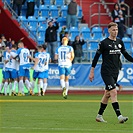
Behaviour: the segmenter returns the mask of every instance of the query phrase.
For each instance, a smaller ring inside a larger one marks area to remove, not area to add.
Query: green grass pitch
[[[112,108],[111,102],[109,102],[109,104],[104,114],[104,119],[107,120],[107,123],[99,123],[95,121],[95,118],[97,114],[97,112],[99,108],[99,103],[101,99],[102,95],[69,95],[68,99],[63,99],[61,95],[47,95],[42,97],[34,96],[11,97],[7,96],[0,96],[0,133],[132,133],[133,131],[133,96],[131,95],[119,95],[118,97],[122,114],[129,117],[129,119],[126,123],[122,124],[119,124],[116,116],[113,109]]]

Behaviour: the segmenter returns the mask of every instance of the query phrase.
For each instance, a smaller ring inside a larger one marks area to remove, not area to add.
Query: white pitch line
[[[93,131],[94,133],[94,131],[98,132],[102,132],[103,133],[103,132],[107,133],[108,132],[114,132],[112,133],[117,132],[125,132],[123,133],[127,132],[131,133],[130,132],[132,133],[132,130],[127,129],[129,130],[112,130],[98,129],[92,129],[88,128],[90,129],[87,129],[83,128],[85,129],[77,128],[41,128],[27,127],[0,127],[2,129],[11,129],[9,130],[13,129],[14,131],[14,129],[29,130],[47,130],[52,131],[50,130],[55,131]]]
[[[0,100],[0,103],[4,103],[11,102],[16,103],[14,102],[23,103],[91,103],[89,102],[96,103],[101,101],[99,100],[7,100],[3,99],[5,100]],[[126,103],[124,102],[132,103],[133,101],[133,100],[119,100],[119,102],[121,102]]]

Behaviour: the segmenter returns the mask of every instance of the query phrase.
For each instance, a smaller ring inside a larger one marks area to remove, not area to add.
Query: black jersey
[[[116,41],[112,40],[108,38],[104,39],[104,40],[100,42],[99,47],[97,50],[97,51],[92,64],[92,67],[95,67],[97,63],[98,59],[101,53],[102,55],[102,62],[101,73],[111,74],[114,73],[119,73],[120,67],[121,67],[120,64],[120,57],[121,53],[125,56],[127,57],[125,58],[133,62],[133,58],[126,52],[125,47],[123,41],[117,38]]]

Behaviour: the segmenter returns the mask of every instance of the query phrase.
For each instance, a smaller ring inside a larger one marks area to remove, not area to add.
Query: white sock
[[[37,84],[38,93],[40,94],[40,84]]]
[[[4,85],[4,94],[7,95],[8,83],[9,82],[5,82]]]
[[[45,93],[47,87],[47,83],[44,83],[43,86],[43,92]]]
[[[121,115],[119,115],[118,118],[119,119],[123,116]]]
[[[34,81],[30,82],[33,93],[34,94],[35,85],[35,81],[33,80]]]
[[[14,93],[15,92],[16,94],[16,88],[18,85],[18,81],[14,81],[14,84],[12,89]]]
[[[66,92],[66,96],[68,94],[69,84],[69,82],[65,82]]]
[[[30,91],[31,87],[31,85],[29,81],[29,80],[26,79],[25,82],[26,88],[27,86],[28,91]]]
[[[23,93],[21,92],[24,91],[24,85],[23,80],[20,80],[19,83],[19,93]]]
[[[11,95],[12,91],[12,83],[10,81],[9,86],[9,95]]]
[[[0,93],[2,91],[4,84],[2,82],[0,85]]]
[[[61,79],[60,82],[62,88],[66,87],[65,86],[65,82],[64,79]]]
[[[34,81],[30,82],[33,89],[35,88],[35,81],[33,80]]]
[[[44,81],[40,80],[40,88],[43,88],[43,82]]]

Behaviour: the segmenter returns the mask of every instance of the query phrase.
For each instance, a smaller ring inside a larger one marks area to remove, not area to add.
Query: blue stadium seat
[[[126,29],[126,32],[129,37],[131,37],[132,33],[132,29],[133,31],[132,27],[130,27]]]
[[[24,28],[25,30],[28,25],[28,21],[25,16],[19,16],[18,19],[18,21],[23,28]]]
[[[109,36],[108,28],[106,26],[103,31],[104,36],[107,37]]]
[[[42,16],[48,18],[49,16],[49,8],[45,5],[40,5],[39,8],[40,16]]]
[[[28,28],[30,32],[29,31],[29,36],[34,39],[36,39],[36,35],[37,31],[35,27],[31,26],[28,26]]]
[[[37,17],[39,16],[39,9],[35,4],[34,11],[34,16]]]
[[[101,41],[105,39],[107,37],[104,36],[100,38],[99,41]]]
[[[69,31],[71,35],[71,41],[74,41],[76,36],[79,35],[79,31],[77,27],[71,27]]]
[[[28,22],[29,26],[37,27],[38,23],[38,22],[35,16],[29,16],[28,18]]]
[[[92,39],[90,28],[86,27],[82,27],[80,30],[80,34],[81,33],[84,40],[86,41],[90,39],[91,37]]]
[[[67,12],[68,6],[66,5],[62,5],[60,10],[61,12],[61,16],[65,18],[66,18],[67,14]]]
[[[99,40],[97,40],[93,38],[90,40],[89,39],[89,43],[90,47],[88,47],[90,51],[90,48],[92,50],[96,50],[98,48]]]
[[[66,18],[60,17],[58,17],[57,20],[60,25],[61,26],[67,25],[66,24]]]
[[[51,0],[44,0],[44,4],[49,6],[50,4],[51,6]]]
[[[27,9],[27,5],[22,5],[21,16],[26,16]],[[25,1],[25,3],[26,3],[26,2]]]
[[[37,31],[39,36],[42,36],[40,37],[45,38],[45,34],[46,28],[41,26],[42,27],[39,27]]]
[[[38,22],[39,26],[47,27],[47,21],[45,17],[41,16],[39,17],[38,18]]]
[[[91,33],[92,31],[93,37],[93,38],[97,40],[103,37],[102,30],[102,28],[100,27],[93,27]]]
[[[78,18],[81,19],[83,15],[81,6],[78,6]]]
[[[131,49],[131,38],[127,37],[123,37],[122,40],[124,43],[124,47],[125,45],[126,50],[130,51]]]
[[[83,51],[87,51],[87,44],[86,42],[83,46],[82,44],[82,49]]]
[[[64,0],[55,0],[55,5],[60,6],[64,5]]]
[[[6,2],[10,5],[11,4],[11,0],[6,0]]]
[[[38,45],[40,45],[44,44],[44,40],[45,40],[43,37],[39,36],[37,38]]]
[[[97,50],[91,50],[89,51],[88,52],[88,61],[92,61],[94,58],[96,51]]]
[[[49,12],[51,17],[53,18],[57,18],[59,14],[58,11],[58,9],[56,5],[50,5],[49,8]]]

